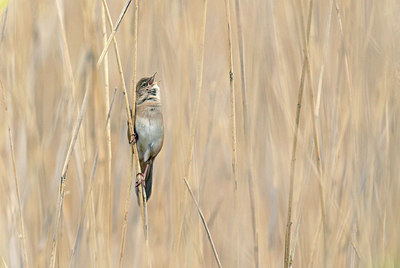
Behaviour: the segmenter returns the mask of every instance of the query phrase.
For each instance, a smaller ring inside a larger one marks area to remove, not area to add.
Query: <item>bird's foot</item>
[[[136,143],[138,139],[138,136],[135,132],[131,137],[130,141],[129,139],[129,144],[136,144]]]
[[[138,187],[142,184],[144,188],[145,186],[145,175],[143,173],[139,173],[136,175],[142,177],[139,179],[138,180],[136,183],[136,187]]]

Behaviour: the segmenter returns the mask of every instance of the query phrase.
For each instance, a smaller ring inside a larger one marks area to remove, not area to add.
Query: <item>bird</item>
[[[156,72],[153,76],[141,78],[136,85],[135,117],[134,124],[134,135],[132,139],[130,139],[130,143],[135,142],[137,147],[140,166],[142,173],[138,173],[138,176],[141,176],[141,180],[136,184],[136,194],[138,199],[138,203],[140,203],[139,190],[138,188],[140,184],[143,184],[146,194],[146,202],[150,197],[152,192],[153,176],[153,169],[154,161],[163,146],[164,136],[164,129],[162,109],[160,94],[160,89],[155,80]]]

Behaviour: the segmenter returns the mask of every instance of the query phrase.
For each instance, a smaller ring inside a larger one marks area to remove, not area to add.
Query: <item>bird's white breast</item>
[[[154,116],[150,115],[145,117],[138,115],[136,116],[135,127],[136,131],[138,135],[138,149],[139,157],[146,161],[147,161],[149,157],[157,155],[161,148],[163,140],[163,125],[162,118],[158,116]]]

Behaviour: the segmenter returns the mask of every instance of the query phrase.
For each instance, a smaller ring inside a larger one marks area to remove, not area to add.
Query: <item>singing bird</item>
[[[131,142],[136,142],[140,162],[140,166],[142,173],[137,174],[141,176],[141,182],[136,185],[136,193],[139,201],[139,191],[138,187],[142,182],[145,189],[147,201],[150,197],[152,192],[152,184],[153,166],[155,158],[160,151],[163,145],[164,131],[161,100],[160,97],[160,89],[155,79],[156,72],[153,76],[140,79],[136,86],[135,120],[135,124],[134,129],[135,133],[134,138]]]

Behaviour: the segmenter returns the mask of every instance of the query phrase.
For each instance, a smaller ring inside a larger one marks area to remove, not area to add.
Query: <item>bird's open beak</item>
[[[157,72],[155,73],[154,74],[150,79],[149,84],[152,85],[153,85],[155,77]]]

